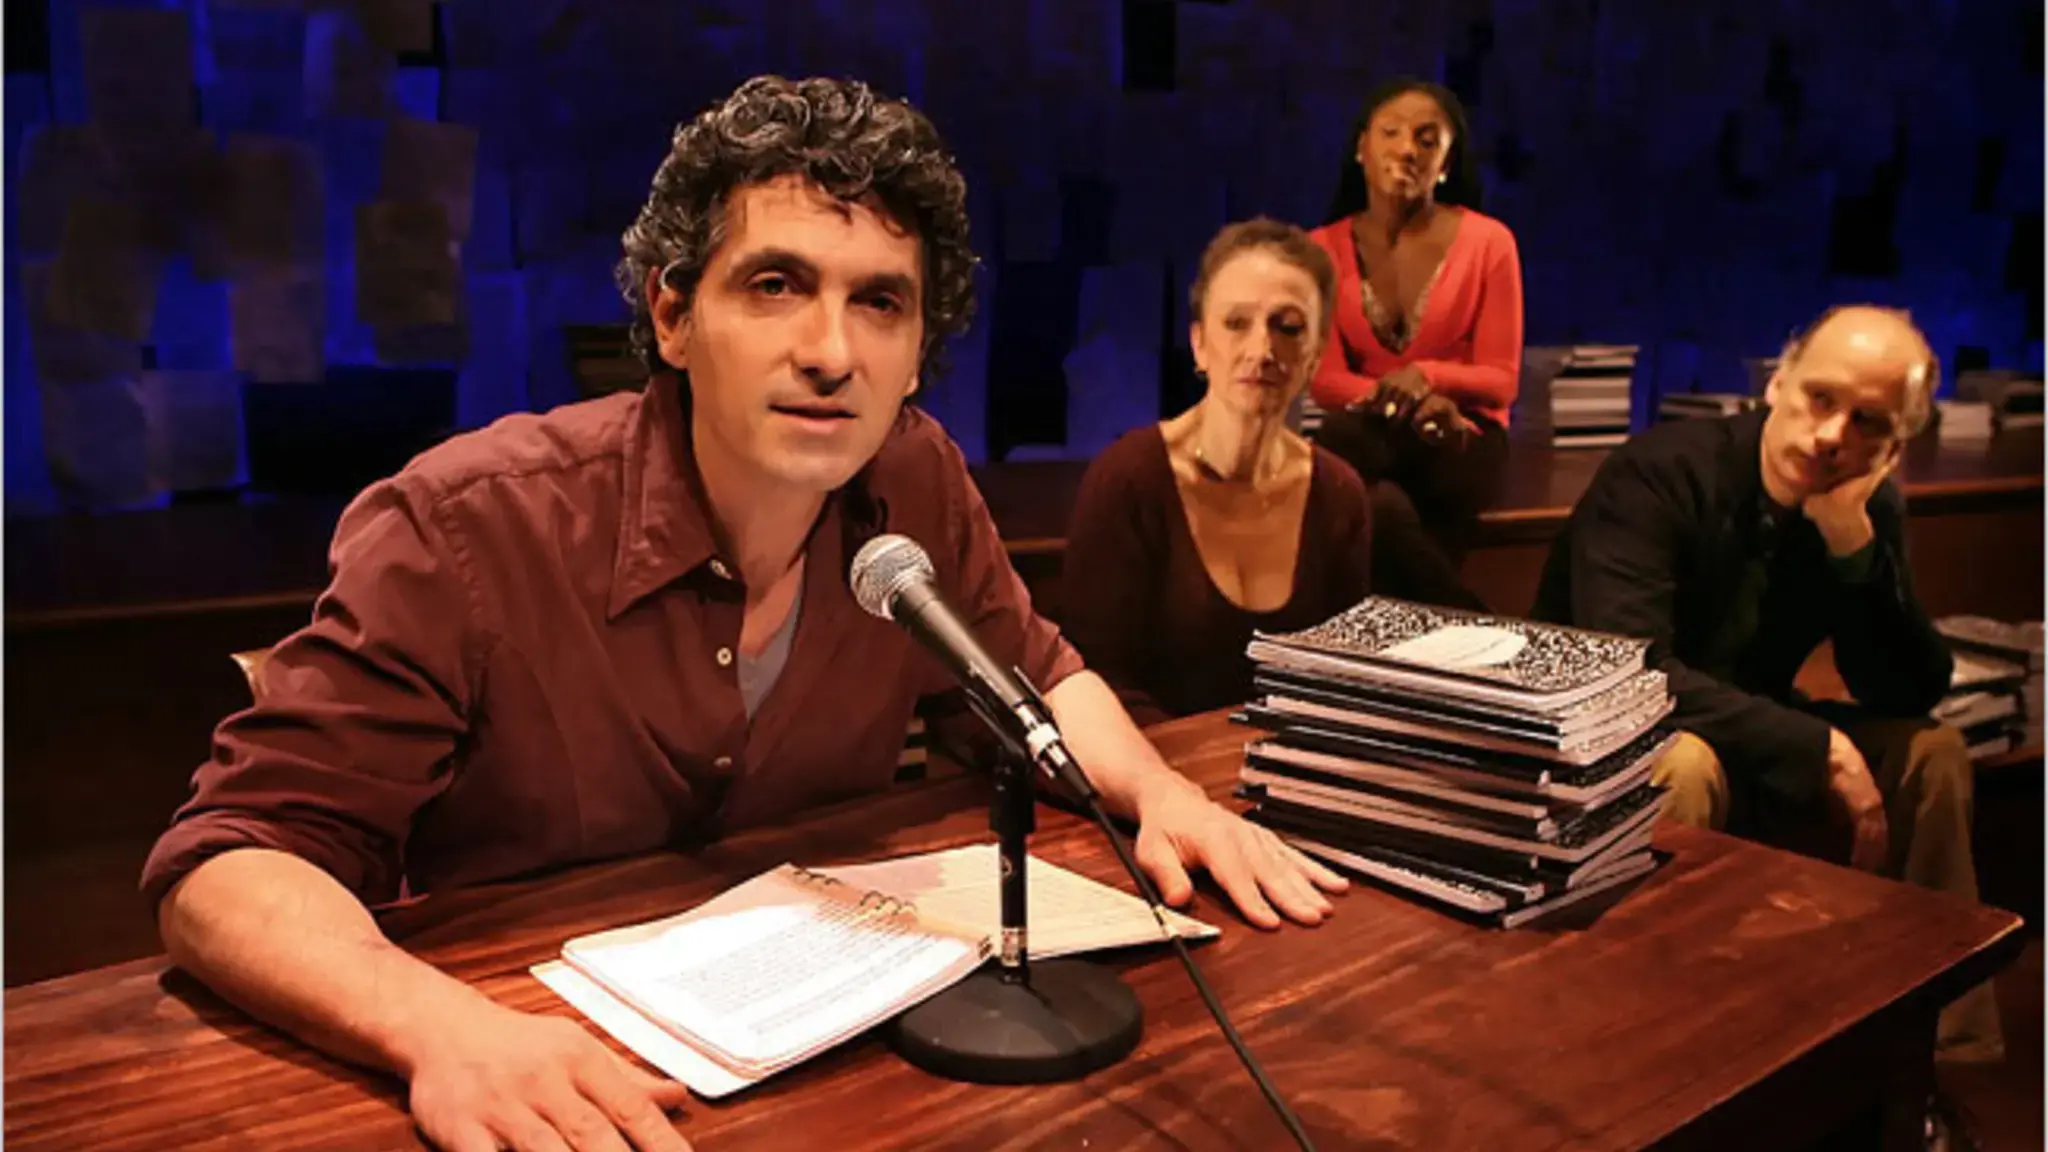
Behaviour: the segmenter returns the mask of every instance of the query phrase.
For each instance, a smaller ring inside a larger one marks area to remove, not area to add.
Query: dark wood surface
[[[2021,945],[2013,915],[1706,832],[1660,829],[1671,863],[1620,903],[1571,923],[1507,932],[1478,928],[1368,888],[1353,892],[1324,927],[1265,933],[1243,926],[1206,890],[1195,912],[1225,926],[1223,939],[1196,952],[1223,1002],[1323,1147],[1606,1149],[1661,1143],[1706,1148],[1735,1135],[1752,1148],[1833,1132],[1841,1118],[1888,1114],[1903,1133],[1912,1110],[1878,1109],[1884,1089],[1915,1091],[1925,1078],[1933,1015],[1941,1002],[2010,961]],[[336,1150],[416,1146],[398,1082],[338,1065],[246,1020],[156,958],[11,990],[6,994],[5,1143],[11,1149],[322,1146]],[[1155,949],[1116,958],[1146,1007],[1146,1037],[1130,1060],[1073,1085],[1001,1089],[945,1083],[909,1068],[872,1039],[859,1039],[728,1103],[693,1103],[679,1123],[700,1149],[820,1147],[1284,1147],[1286,1137],[1210,1022],[1179,967]],[[958,778],[913,786],[717,844],[695,856],[663,854],[576,870],[553,878],[437,896],[381,914],[387,932],[419,955],[520,1010],[572,1014],[526,972],[572,935],[689,908],[741,879],[786,860],[825,865],[986,839],[983,782]],[[1206,715],[1154,730],[1168,758],[1221,797],[1239,765],[1245,731]],[[1109,851],[1075,818],[1045,812],[1033,850],[1088,875],[1120,883]]]
[[[9,628],[53,626],[106,618],[309,603],[325,582],[326,549],[342,502],[324,499],[282,498],[91,517],[13,518],[6,523],[6,615]],[[1911,445],[1900,473],[1915,514],[2007,508],[2031,500],[2038,509],[2042,485],[2042,433],[2034,429],[2000,436],[1984,443],[1943,445],[1927,436]],[[1599,450],[1553,450],[1540,427],[1518,428],[1499,504],[1484,515],[1482,542],[1490,547],[1549,541],[1585,489],[1606,452]],[[1085,461],[998,463],[975,471],[1002,537],[1018,557],[1060,553]]]

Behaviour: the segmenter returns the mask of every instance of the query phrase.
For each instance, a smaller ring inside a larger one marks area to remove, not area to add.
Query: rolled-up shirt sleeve
[[[192,798],[176,813],[145,864],[140,888],[153,907],[183,877],[212,857],[238,848],[261,847],[292,853],[320,867],[368,904],[394,899],[400,892],[407,835],[417,811],[443,789],[470,716],[483,644],[460,546],[438,521],[429,493],[393,480],[367,490],[342,515],[330,553],[331,582],[316,603],[311,623],[279,644],[261,668],[257,703],[223,721],[215,732],[212,759],[197,769]]]

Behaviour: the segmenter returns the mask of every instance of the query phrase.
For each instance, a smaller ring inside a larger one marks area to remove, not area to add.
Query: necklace
[[[1204,421],[1197,423],[1189,438],[1192,445],[1191,458],[1198,476],[1215,485],[1224,486],[1240,499],[1249,499],[1262,508],[1270,506],[1285,496],[1284,486],[1261,485],[1258,464],[1254,464],[1251,476],[1245,479],[1237,479],[1215,465],[1207,456],[1203,443]],[[1261,451],[1262,458],[1271,453]],[[1269,481],[1275,477],[1270,475],[1265,478]]]

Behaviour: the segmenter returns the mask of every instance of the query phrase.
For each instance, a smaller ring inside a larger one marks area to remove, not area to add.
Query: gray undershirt
[[[738,656],[738,685],[749,724],[785,669],[802,605],[802,589],[800,583],[785,620],[759,654],[750,657],[742,652]]]

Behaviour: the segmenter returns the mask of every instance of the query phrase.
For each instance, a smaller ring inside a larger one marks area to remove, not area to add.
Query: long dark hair
[[[1410,76],[1392,78],[1371,90],[1363,102],[1362,109],[1345,140],[1340,162],[1340,175],[1324,223],[1335,223],[1365,209],[1369,195],[1363,172],[1357,160],[1358,142],[1377,110],[1388,101],[1410,92],[1422,92],[1437,102],[1449,120],[1453,138],[1444,166],[1445,182],[1433,191],[1435,201],[1444,204],[1480,208],[1481,188],[1470,153],[1468,121],[1462,104],[1454,93],[1441,85]]]

